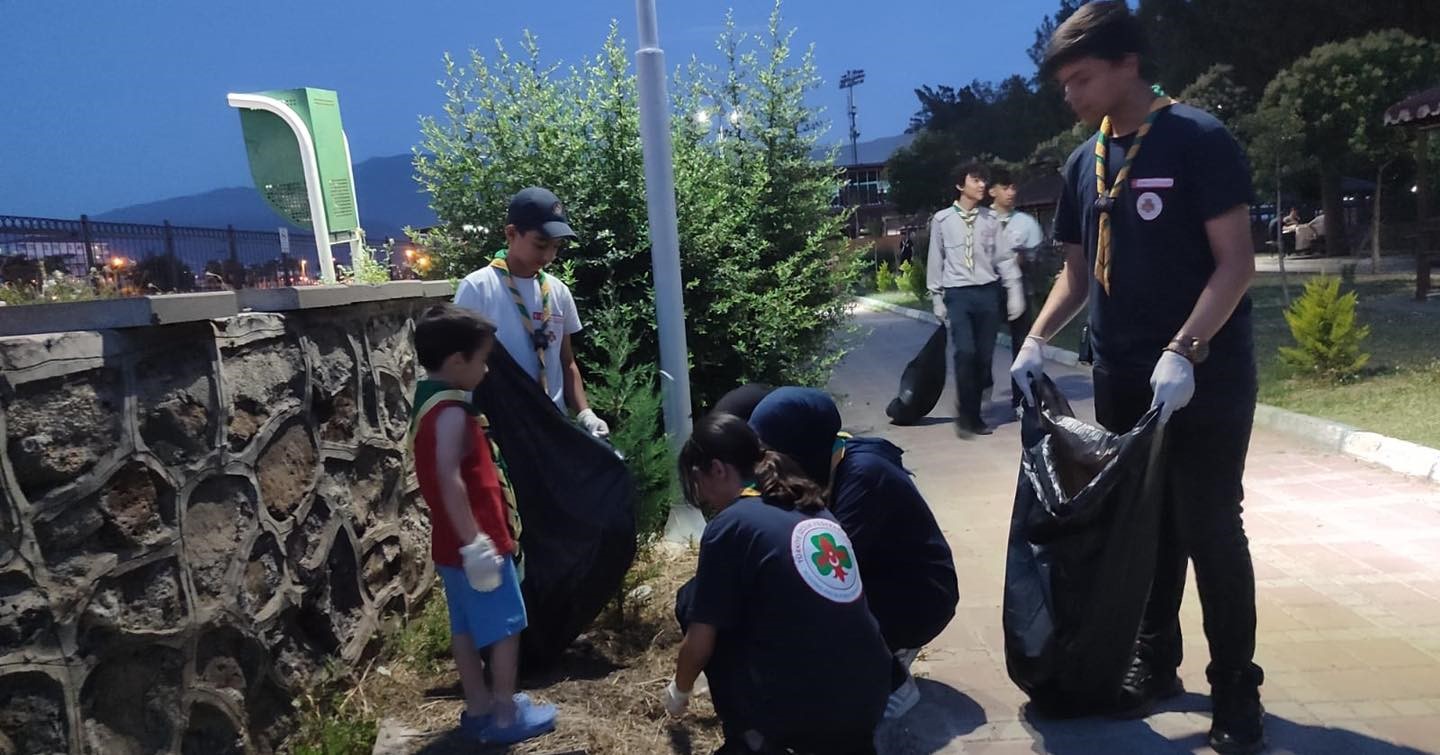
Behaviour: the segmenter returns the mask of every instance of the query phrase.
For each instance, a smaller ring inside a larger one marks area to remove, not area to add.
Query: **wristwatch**
[[[1199,338],[1186,336],[1178,336],[1167,345],[1165,350],[1173,352],[1189,360],[1192,364],[1199,365],[1207,359],[1209,354],[1209,346],[1208,342]]]

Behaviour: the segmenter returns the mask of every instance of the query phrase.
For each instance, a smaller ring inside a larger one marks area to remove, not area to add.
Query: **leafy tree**
[[[1088,0],[1060,0],[1060,6],[1056,13],[1044,18],[1034,32],[1034,42],[1026,52],[1038,71],[1043,64],[1045,53],[1051,38],[1058,27],[1063,23]]]
[[[1391,29],[1344,42],[1322,45],[1281,72],[1266,89],[1261,102],[1262,124],[1277,134],[1294,133],[1302,153],[1311,156],[1320,176],[1328,243],[1344,249],[1348,236],[1341,205],[1340,183],[1346,169],[1368,169],[1394,158],[1406,149],[1402,131],[1383,126],[1383,110],[1414,90],[1430,84],[1440,58],[1440,45]]]
[[[889,198],[901,212],[912,213],[936,210],[954,199],[954,170],[974,153],[967,154],[961,139],[955,132],[926,130],[919,133],[912,143],[893,154],[886,167],[891,187]]]
[[[1381,0],[1374,2],[1336,0],[1139,0],[1136,12],[1146,30],[1152,53],[1150,57],[1157,80],[1173,91],[1179,91],[1217,63],[1233,64],[1237,84],[1258,93],[1282,70],[1317,46],[1395,27],[1424,38],[1440,41],[1440,4],[1429,0]]]
[[[812,52],[796,50],[776,4],[766,33],[742,35],[730,20],[717,43],[726,58],[718,67],[691,62],[674,81],[675,105],[671,120],[693,396],[702,408],[736,385],[749,381],[777,384],[820,384],[838,356],[833,344],[856,270],[839,234],[847,216],[832,212],[831,201],[842,183],[830,162],[810,156],[827,124],[804,101],[819,83]],[[604,307],[636,325],[634,353],[625,367],[645,373],[648,386],[658,364],[636,85],[625,46],[614,24],[602,51],[569,67],[544,61],[534,38],[527,34],[516,54],[500,44],[490,57],[472,51],[465,66],[446,56],[443,116],[422,120],[422,141],[416,149],[416,172],[441,223],[419,239],[436,251],[438,276],[465,275],[504,245],[502,223],[509,195],[528,185],[546,185],[564,199],[580,238],[553,272],[567,280],[587,316]],[[593,339],[578,340],[583,365],[605,364],[606,356]],[[695,119],[701,109],[713,113],[723,129]],[[614,292],[613,303],[600,298],[606,288]]]
[[[1202,74],[1180,93],[1178,99],[1185,103],[1208,111],[1233,130],[1242,118],[1253,111],[1257,100],[1248,89],[1235,80],[1235,67],[1228,64],[1216,64]]]
[[[1061,170],[1072,153],[1083,144],[1095,133],[1094,129],[1082,123],[1077,122],[1069,128],[1036,145],[1025,162],[1025,174],[1033,175]]]

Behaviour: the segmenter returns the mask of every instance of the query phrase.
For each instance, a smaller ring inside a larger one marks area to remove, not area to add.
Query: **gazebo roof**
[[[1384,123],[1388,126],[1416,126],[1424,128],[1440,127],[1440,87],[1435,87],[1415,94],[1387,109],[1384,114]]]

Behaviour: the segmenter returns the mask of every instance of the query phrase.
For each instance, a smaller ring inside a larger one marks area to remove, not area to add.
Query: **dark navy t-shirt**
[[[740,692],[757,721],[745,722],[780,740],[805,731],[867,731],[879,722],[890,687],[891,657],[868,605],[861,570],[864,566],[840,524],[826,512],[808,514],[780,508],[753,497],[739,499],[708,522],[701,539],[690,621],[715,626],[728,659],[742,668],[728,670],[747,682]]]
[[[1148,376],[1164,349],[1184,325],[1216,267],[1204,223],[1252,199],[1251,173],[1242,148],[1218,120],[1201,110],[1177,103],[1161,113],[1145,139],[1111,213],[1111,289],[1108,295],[1093,276],[1098,228],[1094,136],[1071,155],[1064,169],[1065,185],[1055,218],[1055,238],[1062,243],[1083,244],[1091,272],[1089,328],[1097,366],[1118,373],[1138,373]],[[1253,379],[1254,362],[1250,299],[1247,295],[1211,342],[1209,359],[1197,368],[1197,384]],[[1135,135],[1111,140],[1108,153],[1107,187],[1121,168]]]
[[[847,438],[844,456],[834,470],[830,509],[849,535],[863,564],[868,600],[888,644],[895,650],[921,647],[940,633],[953,617],[958,600],[958,586],[952,552],[928,504],[903,467],[901,450],[889,441],[876,438]]]

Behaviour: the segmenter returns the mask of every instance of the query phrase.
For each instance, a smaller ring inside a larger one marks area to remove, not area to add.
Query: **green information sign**
[[[341,122],[337,92],[312,87],[258,93],[284,103],[300,117],[312,141],[328,230],[332,238],[358,231],[358,220],[351,166]],[[280,215],[300,227],[311,227],[313,223],[300,150],[301,144],[294,131],[279,115],[265,110],[240,109],[240,118],[253,179],[264,199]]]

